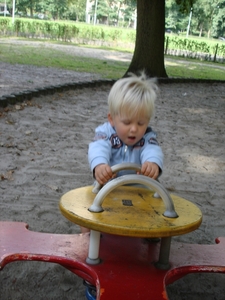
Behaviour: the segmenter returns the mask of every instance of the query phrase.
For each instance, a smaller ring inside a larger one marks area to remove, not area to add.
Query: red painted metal
[[[168,299],[166,291],[166,285],[175,281],[188,273],[201,272],[210,272],[225,273],[225,238],[218,238],[215,245],[203,245],[172,242],[170,256],[171,269],[167,270],[160,270],[155,267],[154,263],[158,260],[159,244],[150,243],[143,239],[102,234],[101,240],[100,253],[101,263],[98,265],[87,265],[86,258],[88,253],[89,239],[89,234],[79,235],[74,235],[54,234],[34,232],[28,230],[28,225],[24,223],[14,222],[0,222],[0,271],[7,264],[14,261],[23,260],[30,260],[51,262],[58,263],[97,287],[97,299],[106,300],[122,299],[126,300],[149,299],[159,300]]]

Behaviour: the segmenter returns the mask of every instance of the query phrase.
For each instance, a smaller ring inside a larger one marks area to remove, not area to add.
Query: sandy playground
[[[92,138],[95,127],[106,120],[107,108],[107,96],[111,85],[106,85],[101,87],[86,88],[34,98],[30,101],[9,106],[0,110],[0,158],[1,162],[0,175],[1,205],[0,216],[1,220],[21,221],[29,224],[29,230],[54,233],[79,233],[79,227],[66,220],[59,212],[58,203],[61,195],[73,188],[89,185],[93,182],[87,161],[87,147]],[[160,181],[168,190],[195,203],[203,212],[203,222],[199,229],[189,234],[174,239],[190,243],[213,244],[216,237],[225,236],[225,155],[224,151],[225,133],[224,129],[225,95],[225,84],[183,83],[160,84],[160,96],[156,104],[156,114],[150,125],[158,132],[158,138],[165,155],[165,168]],[[35,262],[17,262],[7,265],[0,273],[0,290],[1,300],[56,299],[85,299],[82,280],[58,265]],[[225,276],[220,274],[193,274],[185,277],[167,288],[171,300],[206,299],[225,300]],[[73,73],[69,79],[78,80],[98,79],[98,75]],[[14,84],[19,84],[19,74]],[[53,76],[51,82],[56,83]]]

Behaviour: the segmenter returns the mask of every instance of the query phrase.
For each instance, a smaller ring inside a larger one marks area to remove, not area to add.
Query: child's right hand
[[[116,174],[113,174],[112,170],[110,166],[106,164],[101,164],[95,167],[95,178],[99,184],[103,185],[107,183],[108,181],[116,176]]]

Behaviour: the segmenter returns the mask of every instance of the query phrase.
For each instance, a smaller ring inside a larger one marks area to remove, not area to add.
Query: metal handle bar
[[[125,170],[132,170],[139,171],[140,173],[141,169],[141,166],[139,164],[131,163],[120,163],[122,164],[118,164],[111,167],[113,173],[117,173],[118,171]],[[96,181],[94,185],[94,187],[92,191],[93,193],[97,194],[100,190],[102,187],[103,186]]]
[[[106,196],[113,190],[118,187],[122,185],[129,184],[140,184],[144,185],[148,188],[155,191],[159,194],[163,201],[166,209],[163,215],[170,218],[174,218],[178,217],[174,207],[173,201],[171,197],[165,188],[157,181],[150,178],[146,176],[141,175],[129,174],[130,175],[125,175],[114,179],[110,181],[99,191],[94,200],[92,205],[90,206],[89,211],[94,212],[100,212],[104,211],[102,207],[102,204]],[[121,168],[123,164],[120,164],[113,167],[118,170],[121,170]],[[133,164],[132,169],[137,167],[138,165]],[[125,164],[130,166],[130,168],[132,164]]]

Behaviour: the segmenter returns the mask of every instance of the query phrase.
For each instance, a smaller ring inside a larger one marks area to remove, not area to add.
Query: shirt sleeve
[[[88,155],[88,159],[91,170],[92,172],[96,166],[100,164],[110,164],[111,150],[111,145],[109,141],[109,133],[105,124],[102,125],[96,128],[95,133],[94,140],[89,144]]]
[[[159,166],[160,170],[160,175],[161,175],[163,168],[163,164],[164,156],[161,148],[158,143],[156,138],[156,134],[154,131],[150,131],[144,137],[145,139],[145,143],[141,151],[141,164],[142,164],[146,161],[152,162],[157,164]]]

